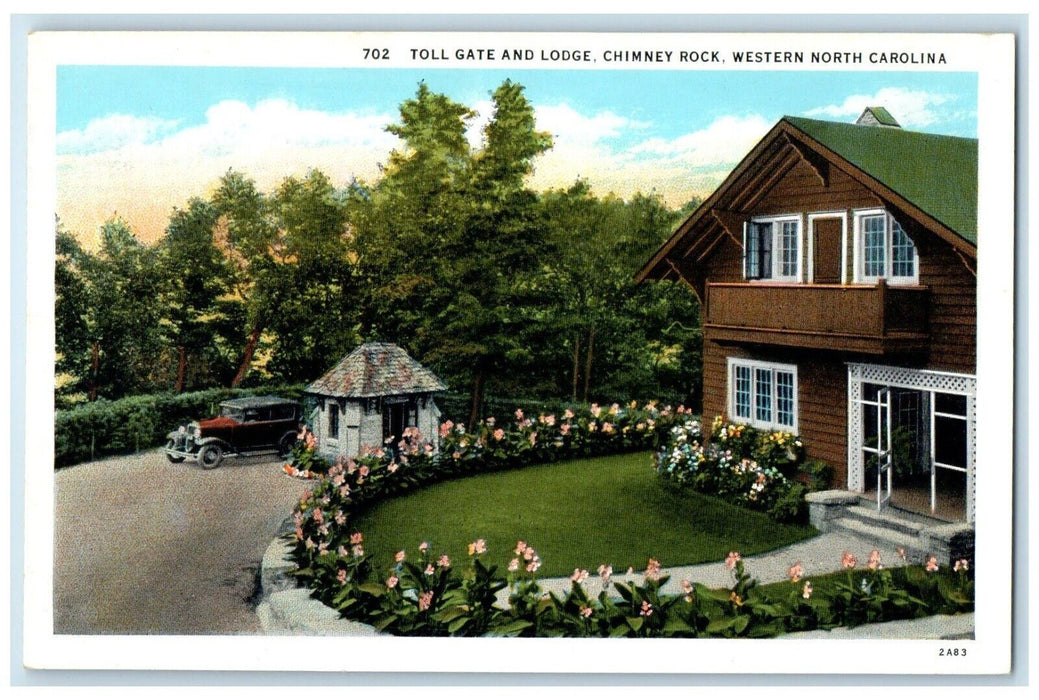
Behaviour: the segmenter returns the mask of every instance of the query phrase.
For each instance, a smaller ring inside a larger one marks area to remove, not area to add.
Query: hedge
[[[235,397],[272,394],[298,400],[302,397],[304,385],[282,385],[244,389],[219,388],[181,394],[167,393],[135,396],[112,401],[102,399],[67,410],[57,411],[55,417],[55,467],[59,468],[82,462],[113,455],[128,454],[162,445],[168,432],[186,422],[216,415],[222,401]]]

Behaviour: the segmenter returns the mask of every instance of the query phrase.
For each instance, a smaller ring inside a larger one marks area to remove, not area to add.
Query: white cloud
[[[757,114],[745,116],[728,115],[717,118],[705,128],[667,140],[656,138],[647,140],[630,150],[633,154],[656,157],[695,167],[716,167],[720,165],[733,165],[749,151],[757,141],[761,139],[772,125],[763,117]]]
[[[56,138],[57,150],[59,154],[70,153],[88,153],[116,149],[133,144],[143,144],[164,133],[168,133],[176,127],[177,122],[162,120],[158,118],[113,114],[90,122],[83,130],[71,130],[59,133]]]
[[[80,133],[62,135],[67,146],[59,157],[59,215],[67,228],[88,240],[108,217],[117,212],[147,241],[162,235],[172,207],[181,207],[193,196],[207,196],[221,175],[231,167],[252,177],[262,191],[270,191],[287,175],[303,175],[309,167],[320,169],[341,187],[355,177],[372,180],[379,176],[379,165],[400,142],[384,129],[397,115],[385,114],[331,113],[304,109],[287,100],[268,100],[252,106],[233,100],[211,106],[202,124],[171,132],[171,124],[130,118],[99,120]],[[536,159],[530,185],[537,189],[568,186],[580,176],[602,195],[611,192],[626,197],[638,192],[657,192],[672,206],[682,205],[692,194],[707,194],[770,126],[761,116],[721,117],[705,128],[671,139],[647,139],[630,146],[650,125],[607,111],[585,114],[565,104],[535,106],[536,128],[552,133],[554,148]],[[471,105],[478,114],[470,123],[468,137],[475,148],[482,144],[483,128],[493,114],[490,100]]]
[[[872,95],[850,95],[840,104],[832,104],[807,111],[805,115],[853,119],[858,117],[867,106],[884,106],[903,127],[926,127],[943,121],[942,107],[955,100],[953,96],[938,93],[894,87],[880,89]]]

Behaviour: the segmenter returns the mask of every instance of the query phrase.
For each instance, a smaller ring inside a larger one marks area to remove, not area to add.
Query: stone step
[[[916,550],[918,543],[917,536],[906,532],[864,522],[856,518],[844,517],[831,521],[832,529],[847,532],[859,538],[871,543],[879,549],[895,550],[899,547],[904,548],[908,553]],[[885,552],[887,561],[891,561],[890,552]]]
[[[926,526],[922,523],[913,521],[887,511],[878,511],[875,506],[855,505],[846,508],[844,517],[853,519],[874,527],[879,527],[899,532],[915,537],[921,533]]]

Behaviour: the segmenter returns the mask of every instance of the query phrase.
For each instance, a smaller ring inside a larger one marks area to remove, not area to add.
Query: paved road
[[[56,472],[55,502],[56,524],[54,602],[54,632],[76,634],[215,634],[262,633],[250,599],[254,591],[256,571],[264,551],[308,483],[284,476],[274,456],[229,460],[217,470],[204,471],[192,463],[170,464],[160,450],[73,466]]]

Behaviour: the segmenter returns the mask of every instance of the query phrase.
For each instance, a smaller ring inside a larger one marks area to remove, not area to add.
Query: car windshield
[[[243,410],[235,407],[223,406],[221,412],[221,416],[227,417],[239,422],[243,421]]]

